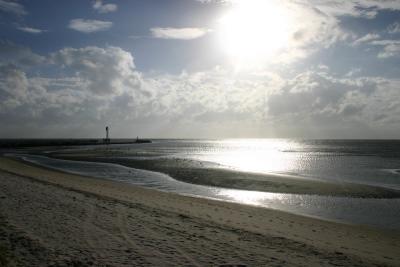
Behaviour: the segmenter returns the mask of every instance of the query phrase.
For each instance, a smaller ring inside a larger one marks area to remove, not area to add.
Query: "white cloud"
[[[296,76],[295,78],[288,80],[285,86],[275,94],[270,95],[268,102],[269,104],[269,113],[274,117],[290,116],[293,119],[301,119],[302,117],[307,120],[315,116],[340,116],[349,95],[356,94],[360,94],[368,96],[372,94],[376,89],[377,85],[375,79],[356,78],[358,79],[336,78],[325,73],[312,71],[307,71]]]
[[[47,31],[45,30],[29,27],[17,27],[18,30],[33,34],[39,34]]]
[[[395,57],[400,56],[400,43],[392,43],[394,44],[389,44],[384,47],[383,51],[381,51],[378,55],[379,58],[384,58]]]
[[[355,40],[352,44],[353,46],[357,46],[365,43],[369,43],[374,40],[376,40],[380,38],[380,35],[375,33],[368,33],[362,37]]]
[[[100,0],[96,0],[93,4],[93,9],[100,13],[104,13],[115,12],[118,8],[116,4],[102,4],[104,3]]]
[[[301,0],[302,3],[309,4],[327,14],[335,16],[349,15],[351,16],[368,18],[370,19],[375,18],[379,10],[387,9],[390,10],[400,10],[400,2],[396,0],[332,0],[328,1],[322,0]]]
[[[317,51],[331,47],[333,44],[349,40],[352,34],[341,27],[340,20],[331,14],[327,14],[316,8],[311,4],[306,1],[274,1],[251,0],[247,1],[233,1],[232,5],[228,5],[228,15],[221,20],[221,26],[217,26],[214,34],[220,36],[221,51],[228,53],[233,59],[233,61],[239,61],[244,58],[242,65],[248,66],[255,61],[257,65],[276,64],[289,64],[304,58]],[[239,28],[239,34],[234,30]]]
[[[9,125],[8,129],[17,129],[15,133],[24,134],[20,127],[34,127],[39,133],[41,125],[47,130],[52,128],[56,131],[65,127],[72,128],[76,125],[77,129],[89,127],[90,123],[97,123],[105,118],[113,121],[125,121],[121,114],[124,113],[126,118],[134,118],[136,110],[145,99],[151,99],[151,93],[142,88],[140,74],[135,69],[132,54],[116,47],[101,48],[97,47],[86,47],[78,49],[70,48],[65,48],[48,56],[47,61],[51,62],[55,68],[61,69],[72,74],[64,76],[48,78],[44,77],[29,77],[21,68],[11,64],[0,66],[0,120]],[[124,107],[121,102],[116,99],[122,99],[128,101]],[[68,133],[73,135],[73,131]]]
[[[384,59],[387,58],[400,56],[400,40],[376,40],[371,42],[372,45],[383,47],[382,51],[378,53],[378,58]]]
[[[12,96],[12,99],[17,100],[22,100],[27,99],[28,80],[24,72],[20,70],[14,65],[8,64],[9,65],[4,65],[0,67],[0,81],[1,85],[0,86],[3,90],[3,92],[7,93],[8,95]],[[19,101],[13,101],[14,104],[19,103]]]
[[[221,3],[230,2],[230,0],[194,0],[200,2],[204,4],[213,3]]]
[[[400,126],[399,121],[396,117],[400,114],[399,101],[400,92],[396,89],[400,84],[400,80],[375,77],[345,78],[335,77],[328,74],[309,71],[300,74],[296,77],[287,81],[286,85],[268,97],[268,118],[277,127],[283,127],[284,131],[294,132],[301,136],[308,136],[312,135],[330,137],[354,137],[389,136],[388,132],[393,137]]]
[[[400,40],[393,40],[387,39],[385,40],[380,40],[372,41],[371,44],[374,45],[379,46],[383,46],[395,44],[400,44]]]
[[[362,69],[360,68],[353,68],[344,76],[349,77],[353,77],[361,73]]]
[[[72,19],[69,24],[68,27],[71,29],[81,32],[86,33],[90,33],[94,32],[103,31],[110,29],[112,27],[113,23],[109,21],[94,20],[78,19]]]
[[[286,3],[294,3],[302,5],[310,6],[328,15],[338,16],[347,15],[358,17],[362,17],[370,19],[375,18],[378,12],[385,9],[390,10],[400,10],[400,2],[397,0],[328,0],[287,0]],[[250,1],[248,0],[195,0],[204,3],[213,3],[230,2],[232,3],[244,1]]]
[[[74,124],[80,122],[80,126],[85,123],[84,129],[91,124],[105,124],[104,120],[118,122],[122,128],[133,124],[137,130],[138,123],[152,124],[151,128],[170,123],[175,125],[181,123],[184,128],[188,125],[209,123],[217,123],[224,118],[234,121],[245,121],[252,117],[257,118],[261,116],[257,110],[262,104],[265,87],[275,88],[277,83],[273,82],[278,78],[269,73],[258,73],[251,76],[242,76],[220,68],[216,68],[207,72],[188,73],[184,72],[179,75],[159,75],[146,77],[135,69],[132,54],[117,47],[85,47],[83,48],[65,48],[48,56],[55,69],[64,68],[58,73],[71,73],[66,76],[49,78],[43,77],[30,77],[20,69],[16,68],[12,76],[8,70],[7,79],[0,79],[0,105],[5,108],[0,111],[0,119],[11,126],[16,121],[25,127],[30,123],[37,125],[46,125],[45,129],[69,126],[68,134],[70,134]],[[16,97],[7,92],[20,88],[21,94],[27,97]],[[233,79],[227,80],[227,75]]]
[[[27,12],[24,7],[24,6],[18,3],[13,1],[1,0],[0,1],[0,10],[4,12],[16,14],[14,15],[26,15],[27,13]]]
[[[168,27],[166,28],[154,27],[156,28],[151,28],[150,31],[153,37],[163,39],[175,39],[188,40],[200,38],[209,32],[209,30],[202,28],[172,28]]]
[[[221,67],[217,67],[208,71],[190,73],[184,72],[179,75],[158,75],[154,77],[144,77],[144,85],[154,89],[156,93],[151,110],[160,116],[165,116],[170,123],[180,123],[189,125],[198,124],[208,124],[216,126],[226,123],[243,123],[260,121],[265,113],[265,100],[268,93],[279,89],[282,83],[282,79],[276,74],[267,72],[249,73],[238,73],[232,70],[227,70]]]
[[[286,7],[290,13],[291,22],[290,29],[291,27],[290,37],[284,50],[278,51],[277,55],[276,62],[280,63],[284,62],[289,63],[306,57],[318,50],[331,47],[335,43],[347,40],[351,37],[351,34],[342,29],[339,22],[340,22],[336,17],[326,14],[315,8],[309,4],[299,4],[298,2],[288,1]]]
[[[113,47],[101,48],[93,46],[78,49],[72,48],[65,48],[51,55],[52,62],[57,65],[62,66],[76,73],[76,77],[81,81],[82,89],[86,89],[98,95],[118,95],[122,93],[126,90],[136,89],[140,91],[140,75],[135,71],[135,67],[132,55],[118,47]]]
[[[371,19],[375,18],[378,13],[383,10],[400,10],[400,1],[396,0],[331,0],[327,1],[323,0],[287,0],[283,1],[269,1],[272,5],[276,5],[288,12],[290,20],[290,37],[285,43],[285,47],[280,49],[274,53],[274,58],[267,58],[268,64],[275,62],[279,64],[291,63],[304,58],[315,52],[325,48],[328,48],[339,42],[350,42],[350,45],[355,46],[363,44],[373,44],[372,41],[377,41],[382,37],[377,33],[370,33],[358,38],[355,33],[346,30],[341,22],[343,16],[350,16]],[[228,0],[233,7],[242,2],[247,4],[252,2],[249,0]],[[388,28],[388,32],[396,32],[399,24],[395,23]],[[215,3],[219,2],[214,0],[200,2]],[[259,34],[268,34],[261,30]],[[386,49],[393,51],[393,46]],[[255,29],[248,29],[250,32]],[[255,3],[260,0],[254,0]]]
[[[398,22],[394,22],[393,24],[389,25],[387,29],[390,34],[393,34],[400,33],[400,23]]]
[[[81,136],[87,128],[87,136],[96,134],[96,129],[102,128],[106,123],[112,122],[115,129],[121,129],[122,135],[129,136],[136,130],[140,134],[147,134],[165,136],[183,135],[192,136],[223,135],[231,132],[238,136],[255,136],[272,136],[281,134],[295,136],[310,136],[312,128],[334,136],[340,136],[341,131],[366,137],[365,127],[375,130],[383,136],[390,130],[399,130],[400,122],[396,118],[400,116],[400,81],[375,77],[337,77],[330,74],[329,68],[322,66],[300,73],[293,77],[287,72],[284,79],[278,73],[262,71],[254,72],[238,72],[219,67],[207,71],[195,72],[183,72],[179,75],[163,74],[145,74],[138,71],[135,67],[133,55],[118,47],[100,47],[90,46],[81,48],[65,48],[47,56],[46,62],[51,62],[56,73],[64,73],[55,77],[33,76],[17,65],[3,64],[0,68],[0,120],[7,125],[7,133],[23,133],[30,129],[29,134],[43,133],[43,129],[51,135],[72,136],[78,132]]]

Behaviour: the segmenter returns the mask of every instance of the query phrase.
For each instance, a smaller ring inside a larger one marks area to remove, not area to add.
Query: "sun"
[[[279,1],[269,0],[240,0],[233,2],[232,7],[227,13],[220,18],[218,25],[219,42],[223,51],[227,53],[236,63],[252,64],[267,60],[286,47],[289,41],[291,32],[291,19],[288,8],[284,6]]]

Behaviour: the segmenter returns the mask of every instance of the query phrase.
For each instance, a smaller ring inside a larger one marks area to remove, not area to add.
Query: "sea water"
[[[150,144],[112,145],[107,149],[119,150],[118,156],[123,155],[129,158],[175,158],[199,160],[214,163],[219,167],[233,169],[247,172],[288,174],[317,179],[340,182],[345,181],[356,183],[376,185],[389,188],[400,189],[400,141],[394,140],[301,140],[279,139],[226,139],[224,140],[155,140]],[[189,184],[175,180],[164,174],[134,169],[114,164],[78,162],[51,159],[46,157],[26,155],[25,159],[35,163],[75,173],[115,180],[182,194],[262,206],[308,216],[313,216],[343,222],[370,225],[388,229],[400,229],[400,199],[368,199],[292,194],[282,194],[220,188]],[[76,149],[87,149],[87,147],[77,147]]]
[[[221,164],[225,167],[248,172],[289,174],[334,181],[345,181],[366,184],[378,185],[396,189],[400,189],[400,140],[302,140],[280,139],[226,139],[224,140],[159,140],[145,146],[127,146],[119,148],[132,152],[136,152],[138,156],[147,157],[153,156],[187,158],[213,162]]]

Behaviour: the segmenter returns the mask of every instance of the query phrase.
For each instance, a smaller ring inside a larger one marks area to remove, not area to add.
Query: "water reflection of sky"
[[[114,164],[106,163],[101,163],[79,162],[64,160],[58,160],[40,156],[25,155],[25,160],[52,168],[78,174],[114,180],[170,192],[182,194],[215,199],[259,206],[281,210],[299,214],[352,223],[357,223],[377,226],[385,228],[400,229],[400,199],[364,199],[337,197],[327,197],[308,195],[284,194],[228,189],[197,185],[177,181],[164,174],[130,168]]]
[[[209,161],[232,167],[238,170],[252,172],[264,172],[268,173],[272,172],[279,173],[286,173],[298,168],[299,161],[297,156],[289,153],[285,153],[285,151],[290,151],[294,146],[299,147],[299,144],[292,141],[284,140],[270,140],[260,139],[252,140],[244,139],[246,140],[225,141],[221,141],[219,145],[214,151],[199,151],[199,153],[193,157],[200,160]]]
[[[345,181],[378,185],[400,189],[400,175],[396,170],[400,169],[400,142],[393,141],[367,140],[304,140],[282,139],[230,139],[226,140],[160,140],[146,146],[122,146],[118,149],[132,155],[137,156],[159,155],[165,157],[187,158],[217,163],[227,168],[250,172],[292,174],[326,180]]]
[[[250,172],[291,174],[325,180],[346,181],[376,185],[400,189],[400,141],[392,140],[307,140],[285,139],[227,139],[225,140],[155,140],[150,144],[118,145],[111,145],[107,149],[125,157],[148,159],[160,157],[191,159],[206,161],[221,164],[222,167]],[[94,150],[105,150],[100,146],[93,146]],[[88,149],[83,147],[74,149]]]
[[[223,189],[218,192],[218,196],[225,197],[234,201],[235,202],[248,204],[253,205],[262,206],[268,201],[275,200],[281,200],[285,198],[285,194],[269,193],[253,191],[236,190],[230,189]]]

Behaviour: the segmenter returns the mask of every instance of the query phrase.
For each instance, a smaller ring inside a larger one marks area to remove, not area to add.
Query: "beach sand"
[[[400,233],[396,231],[386,231],[363,226],[349,225],[300,216],[274,210],[212,200],[202,199],[151,190],[116,182],[63,173],[38,167],[6,158],[0,158],[0,264],[8,261],[11,265],[28,266],[194,266],[246,265],[251,266],[400,266]]]

